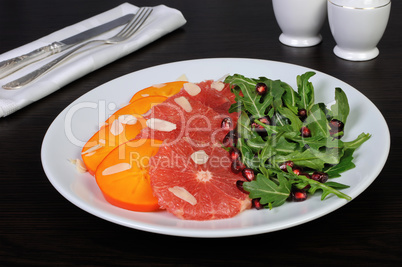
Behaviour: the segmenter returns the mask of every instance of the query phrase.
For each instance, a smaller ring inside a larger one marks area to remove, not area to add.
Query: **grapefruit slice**
[[[144,97],[153,96],[155,95],[169,97],[174,95],[178,93],[182,88],[184,83],[188,83],[185,81],[172,81],[174,82],[169,82],[161,84],[154,85],[147,88],[143,89],[138,92],[131,98],[130,102],[134,102],[136,100]]]
[[[146,120],[141,115],[150,110],[152,106],[156,105],[165,101],[168,97],[160,96],[151,96],[147,97],[141,98],[118,110],[106,120],[105,125],[89,139],[82,149],[82,159],[90,174],[94,175],[97,167],[110,151],[111,151],[116,147],[136,137],[142,129],[146,127]]]
[[[247,194],[243,193],[237,188],[236,183],[239,180],[245,180],[241,175],[230,172],[230,160],[227,152],[219,145],[215,145],[201,150],[197,147],[193,146],[184,139],[173,145],[162,145],[157,154],[151,159],[149,172],[151,179],[151,183],[154,194],[158,199],[159,205],[179,218],[189,220],[197,220],[201,221],[206,220],[230,218],[244,210],[250,208],[251,202]]]
[[[183,89],[175,96],[181,96],[188,97],[194,100],[196,100],[207,106],[211,108],[220,114],[224,114],[231,118],[236,124],[238,117],[239,113],[227,113],[230,107],[235,101],[235,95],[231,92],[230,85],[222,82],[210,80],[208,80],[195,84],[188,83],[183,85]],[[194,85],[199,87],[199,93],[197,94],[191,92],[191,87],[194,87]]]
[[[117,147],[108,154],[98,167],[95,174],[96,181],[106,200],[113,205],[122,208],[135,211],[141,211],[145,212],[159,210],[158,200],[154,195],[150,184],[150,180],[148,171],[149,167],[149,159],[157,152],[163,141],[146,139],[127,142]]]
[[[187,138],[195,144],[201,147],[210,146],[218,142],[222,142],[225,135],[229,130],[221,128],[221,123],[224,118],[229,116],[227,111],[220,114],[213,109],[192,98],[191,96],[185,96],[181,94],[176,94],[162,103],[155,106],[143,117],[147,120],[148,127],[143,129],[137,138],[153,138],[161,140],[169,140],[169,144],[173,144],[182,138]],[[168,124],[173,127],[166,129],[157,126],[158,123]]]

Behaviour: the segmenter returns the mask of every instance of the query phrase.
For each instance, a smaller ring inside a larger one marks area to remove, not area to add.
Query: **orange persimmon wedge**
[[[89,173],[93,175],[101,161],[105,158],[108,153],[118,146],[136,137],[142,129],[146,127],[146,120],[141,115],[150,110],[152,106],[161,103],[168,98],[164,96],[151,96],[141,98],[118,110],[111,116],[106,121],[104,126],[90,138],[84,146],[81,154],[83,161]]]
[[[159,210],[158,200],[153,194],[148,170],[150,158],[157,153],[162,141],[153,139],[139,139],[127,142],[117,147],[108,154],[100,164],[97,169],[95,175],[96,181],[106,200],[111,204],[124,209],[145,212]]]
[[[155,95],[168,97],[172,96],[176,94],[182,89],[183,85],[184,84],[189,82],[186,81],[172,81],[174,82],[169,82],[161,84],[154,85],[147,88],[141,90],[134,94],[130,101],[131,102],[144,97],[151,96]]]

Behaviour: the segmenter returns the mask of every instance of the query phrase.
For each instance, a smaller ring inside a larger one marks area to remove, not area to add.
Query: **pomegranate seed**
[[[232,130],[233,123],[231,118],[229,117],[227,117],[223,119],[221,123],[221,128],[227,130]]]
[[[306,109],[302,109],[298,110],[298,115],[303,122],[307,117],[307,113]]]
[[[267,133],[264,127],[254,121],[251,124],[252,129],[254,129],[258,134],[262,135],[266,135]],[[270,125],[272,124],[271,120],[268,116],[264,116],[264,117],[258,119],[258,121],[266,125]]]
[[[242,174],[244,178],[248,181],[251,181],[255,179],[255,175],[253,169],[249,168],[245,168],[242,170]]]
[[[238,159],[232,162],[231,167],[232,172],[237,174],[238,173],[242,171],[245,167],[243,163]]]
[[[307,194],[305,190],[301,189],[293,189],[291,192],[291,199],[296,202],[300,202],[306,200],[307,198]]]
[[[308,127],[303,126],[300,131],[301,132],[301,136],[304,137],[311,137],[311,133],[310,129],[306,128]]]
[[[271,119],[267,116],[265,116],[261,118],[260,117],[259,121],[264,124],[267,125],[271,125]]]
[[[302,171],[301,168],[297,167],[295,167],[292,169],[294,174],[299,175],[303,172]]]
[[[343,131],[344,127],[344,123],[336,119],[332,119],[329,123],[330,129],[330,135],[332,136],[342,131]],[[338,135],[334,138],[340,138],[344,135]]]
[[[243,186],[244,181],[240,180],[238,180],[237,182],[236,180],[236,185],[239,190],[244,193],[249,194],[249,192],[244,189]]]
[[[336,119],[332,119],[329,124],[331,129],[332,130],[336,131],[340,132],[338,131],[343,131],[344,127],[344,126],[343,122],[340,121]]]
[[[294,162],[290,161],[287,161],[283,163],[279,166],[281,170],[287,172],[287,166],[291,167],[292,169],[294,166]]]
[[[329,178],[327,173],[321,172],[316,172],[318,171],[314,172],[311,176],[311,180],[312,179],[321,183],[325,183],[328,179]]]
[[[265,205],[263,205],[260,203],[260,199],[252,199],[252,205],[255,209],[259,210],[264,208]]]
[[[255,122],[254,121],[251,125],[253,129],[254,129],[258,132],[261,131],[265,131],[264,127],[263,129],[263,126],[260,125]]]
[[[240,150],[235,147],[232,147],[229,151],[229,155],[231,160],[234,161],[240,159],[241,155],[241,154]]]
[[[257,83],[256,86],[256,91],[258,95],[262,95],[266,94],[266,93],[268,90],[268,88],[266,84],[264,83]]]
[[[237,134],[235,130],[232,130],[224,137],[223,141],[223,145],[227,147],[231,147],[236,145],[237,143]]]

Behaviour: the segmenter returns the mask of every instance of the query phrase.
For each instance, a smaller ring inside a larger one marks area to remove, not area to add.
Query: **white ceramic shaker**
[[[389,19],[391,4],[391,0],[328,0],[328,18],[331,31],[336,43],[334,50],[335,55],[341,58],[352,61],[363,61],[370,60],[378,56],[379,52],[377,46],[385,31]]]
[[[322,37],[319,33],[327,16],[327,0],[272,0],[273,8],[276,20],[282,32],[279,38],[280,42],[288,46],[301,47],[307,47],[317,45],[322,41]]]

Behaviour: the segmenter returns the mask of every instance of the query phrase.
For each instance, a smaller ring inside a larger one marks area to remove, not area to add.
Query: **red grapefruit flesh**
[[[184,88],[175,96],[182,96],[189,97],[194,100],[196,100],[209,107],[213,109],[220,114],[228,114],[233,120],[237,121],[238,113],[233,113],[229,114],[228,111],[230,107],[235,101],[235,95],[231,92],[230,85],[222,82],[218,82],[211,80],[207,80],[196,84],[201,90],[199,94],[192,96]]]
[[[231,117],[233,122],[234,127],[238,118],[238,113],[229,113],[228,110],[232,103],[229,99],[229,97],[233,98],[228,84],[207,81],[197,84],[191,84],[200,88],[197,94],[190,94],[186,89],[186,84],[184,84],[184,88],[177,94],[169,98],[164,102],[153,107],[150,112],[144,115],[144,118],[148,120],[152,119],[156,119],[171,123],[175,128],[168,131],[163,131],[148,127],[142,130],[141,134],[136,138],[152,138],[162,140],[170,140],[170,144],[176,142],[182,138],[186,138],[202,147],[209,146],[218,142],[222,143],[223,139],[228,131],[221,128],[222,120],[227,117]]]
[[[224,118],[229,116],[228,112],[220,114],[213,109],[205,105],[198,101],[194,100],[189,96],[176,95],[169,98],[163,103],[154,106],[148,114],[144,115],[144,118],[148,120],[152,119],[156,119],[168,122],[174,125],[175,129],[168,131],[159,130],[151,127],[144,128],[136,138],[149,138],[163,140],[169,140],[169,144],[173,144],[184,137],[200,147],[209,146],[218,142],[222,143],[224,137],[228,131],[221,128],[221,123]],[[186,101],[188,105],[180,105],[180,99]],[[191,107],[191,110],[186,108]]]
[[[203,221],[206,220],[230,218],[244,210],[250,208],[251,202],[247,194],[240,191],[236,185],[236,181],[240,180],[245,181],[241,174],[235,174],[230,171],[230,160],[227,152],[218,145],[214,145],[204,149],[202,153],[199,148],[193,146],[185,140],[181,140],[174,145],[163,145],[155,156],[151,159],[149,172],[151,179],[151,184],[154,194],[158,199],[159,205],[171,213],[182,219]],[[191,158],[196,151],[196,162]],[[206,154],[208,157],[205,163]],[[201,159],[201,163],[197,160]]]

